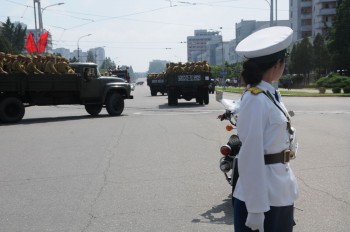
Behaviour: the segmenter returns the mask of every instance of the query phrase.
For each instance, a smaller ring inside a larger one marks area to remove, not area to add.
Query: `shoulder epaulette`
[[[255,95],[256,95],[260,93],[261,93],[265,92],[257,87],[251,87],[246,90],[250,92]]]

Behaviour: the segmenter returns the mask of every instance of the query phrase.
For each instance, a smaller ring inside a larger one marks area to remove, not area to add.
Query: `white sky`
[[[157,59],[178,62],[186,62],[187,58],[185,42],[188,35],[194,35],[194,30],[201,29],[219,30],[221,26],[224,41],[235,39],[235,23],[246,20],[270,21],[270,0],[184,0],[180,1],[158,0],[58,0],[41,0],[41,7],[46,9],[43,12],[43,27],[51,32],[54,48],[64,47],[72,51],[76,49],[79,37],[89,34],[93,35],[79,39],[79,46],[84,52],[91,48],[105,46],[106,56],[111,58],[118,65],[125,65],[132,66],[135,72],[147,72],[150,61]],[[11,22],[19,21],[26,24],[28,29],[35,28],[33,0],[2,0],[0,10],[0,21],[4,22],[9,15]],[[279,0],[277,7],[277,19],[282,20],[288,19],[288,6],[289,0]],[[63,5],[49,6],[64,1]]]

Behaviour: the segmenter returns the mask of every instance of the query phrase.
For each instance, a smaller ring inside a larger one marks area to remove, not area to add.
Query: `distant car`
[[[143,85],[144,81],[139,81],[135,83],[137,84],[135,85]]]

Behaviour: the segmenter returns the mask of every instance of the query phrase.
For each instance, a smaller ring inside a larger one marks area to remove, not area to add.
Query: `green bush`
[[[324,87],[319,87],[318,91],[319,89],[319,93],[324,94],[326,92],[326,88]]]
[[[333,87],[332,90],[333,93],[341,93],[341,88],[339,87]]]
[[[338,87],[342,88],[350,85],[350,77],[337,75],[336,74],[332,74],[321,78],[316,82],[316,86],[319,87],[333,88]]]
[[[350,85],[346,85],[348,86],[343,87],[343,92],[346,93],[350,93]]]

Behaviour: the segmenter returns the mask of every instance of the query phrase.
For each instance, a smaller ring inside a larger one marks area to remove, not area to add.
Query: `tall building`
[[[211,61],[207,59],[211,55],[207,56],[205,53],[208,51],[212,51],[210,52],[215,53],[215,50],[211,50],[217,47],[213,48],[213,42],[209,41],[212,41],[214,37],[217,42],[218,40],[222,42],[222,37],[223,36],[219,35],[219,31],[209,31],[201,29],[202,30],[195,30],[194,32],[194,36],[188,36],[187,39],[187,61],[191,62],[195,62],[200,61],[197,57],[201,57],[202,60],[207,60],[210,64],[210,62],[215,63],[214,59]],[[207,42],[211,42],[208,46]],[[206,58],[202,57],[206,55]]]
[[[94,62],[100,67],[101,67],[105,59],[105,49],[102,47],[96,47],[98,48],[93,48],[88,50],[91,51],[94,56]]]
[[[337,0],[290,0],[289,7],[290,5],[290,14],[291,26],[294,32],[294,41],[299,40],[305,37],[315,37],[319,32],[321,35],[325,35],[328,33],[328,29],[332,27],[336,14],[336,10]]]

